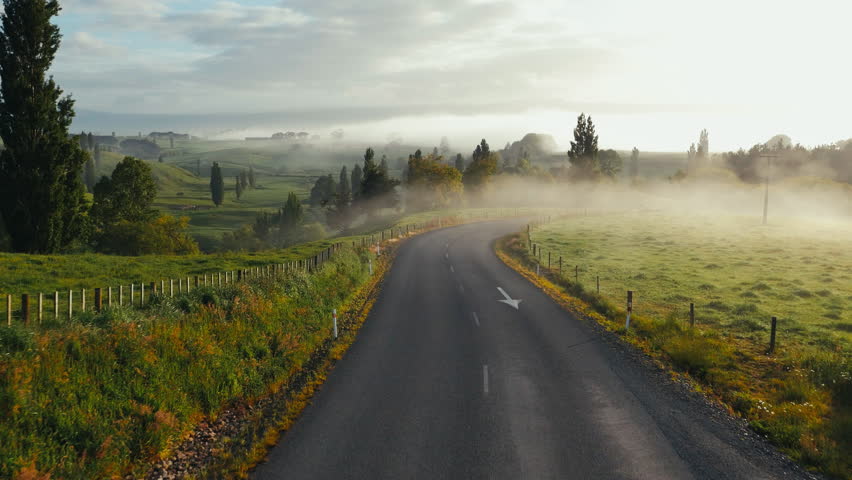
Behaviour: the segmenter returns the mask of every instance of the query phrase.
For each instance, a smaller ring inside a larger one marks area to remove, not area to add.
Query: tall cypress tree
[[[90,157],[86,162],[85,167],[84,178],[85,186],[89,192],[93,192],[94,186],[97,181],[97,179],[94,162]]]
[[[0,209],[15,251],[38,253],[56,252],[66,246],[80,234],[81,217],[85,208],[81,170],[87,158],[77,141],[70,136],[68,129],[74,115],[74,101],[68,96],[62,97],[63,92],[47,73],[59,48],[61,36],[58,27],[50,22],[60,11],[57,0],[3,0],[4,10],[0,17],[0,132],[5,148],[0,156]]]
[[[351,189],[350,178],[346,166],[343,166],[340,172],[337,195],[337,204],[338,208],[347,206],[351,199]]]
[[[95,146],[94,137],[92,133],[93,132],[89,132],[87,136],[87,142],[89,151],[90,150],[94,150]]]
[[[97,170],[101,167],[101,151],[100,144],[95,144],[94,149],[94,165]]]
[[[360,165],[356,164],[353,168],[351,175],[351,195],[353,202],[357,199],[360,194],[362,181],[362,170]]]
[[[218,207],[223,203],[225,189],[223,176],[218,162],[213,162],[211,169],[211,177],[210,184],[212,199],[213,203]]]
[[[248,173],[248,180],[249,184],[252,188],[256,188],[256,183],[254,171],[252,166],[250,164],[250,167]]]
[[[236,181],[235,192],[237,200],[239,200],[243,192],[243,188],[240,176],[236,176]]]

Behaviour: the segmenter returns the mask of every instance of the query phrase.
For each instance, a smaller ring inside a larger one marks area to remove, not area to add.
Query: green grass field
[[[553,270],[528,275],[571,308],[589,316],[655,358],[692,378],[692,384],[746,419],[755,432],[768,437],[782,451],[809,468],[837,478],[851,478],[852,440],[852,265],[852,223],[809,219],[772,219],[769,226],[761,226],[760,218],[728,216],[677,216],[646,212],[568,218],[534,228],[531,238],[543,253],[537,262],[547,267],[549,252]],[[512,235],[502,242],[499,250],[522,262],[518,268],[524,273],[536,268],[523,235]],[[625,329],[626,291],[634,290],[634,314],[629,330]],[[776,350],[768,351],[771,317],[779,319]],[[689,303],[696,304],[696,325],[689,326]],[[558,256],[563,256],[563,273],[558,273]],[[596,293],[598,276],[601,294]]]
[[[793,342],[828,347],[841,344],[847,348],[852,344],[852,246],[852,225],[812,220],[778,220],[765,227],[755,217],[681,217],[643,213],[573,218],[542,226],[531,237],[546,252],[552,252],[553,258],[564,257],[565,269],[573,278],[574,266],[579,266],[580,280],[587,289],[596,289],[595,277],[600,277],[602,295],[619,304],[624,303],[626,290],[634,290],[635,311],[644,315],[664,319],[687,320],[689,303],[695,303],[697,323],[748,337],[764,339],[772,316],[778,317],[781,342]]]
[[[225,202],[217,208],[212,203],[209,184],[209,174],[211,162],[202,162],[201,176],[197,176],[195,160],[190,164],[171,163],[170,157],[163,163],[149,162],[159,189],[154,206],[164,212],[172,215],[189,217],[189,232],[206,252],[215,250],[221,240],[222,234],[254,222],[257,213],[263,211],[273,211],[283,206],[289,192],[294,192],[301,198],[306,198],[317,176],[301,173],[275,175],[263,170],[256,171],[257,188],[248,190],[238,201],[234,193],[235,175],[244,168],[248,169],[249,163],[229,163],[222,161],[226,184]],[[98,175],[109,175],[124,155],[104,151]]]

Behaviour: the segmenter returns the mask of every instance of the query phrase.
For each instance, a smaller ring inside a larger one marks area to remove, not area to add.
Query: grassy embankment
[[[735,412],[749,420],[755,431],[764,434],[789,455],[811,468],[842,478],[852,478],[852,379],[850,375],[850,347],[852,343],[852,252],[848,247],[852,239],[850,225],[815,221],[778,221],[765,228],[752,218],[683,217],[643,214],[565,219],[533,229],[532,239],[542,250],[545,267],[549,251],[555,262],[562,255],[566,273],[548,272],[545,279],[533,279],[570,308],[587,314],[695,380],[699,387],[726,403]],[[534,264],[522,235],[503,242],[502,250],[529,270]],[[634,313],[629,335],[624,335],[624,307],[627,290],[634,290]],[[776,353],[767,356],[770,317],[778,317],[779,329]],[[689,328],[689,303],[696,304],[696,327]],[[596,277],[600,277],[601,293],[596,293]],[[579,266],[579,283],[575,283],[575,266]]]
[[[0,329],[0,424],[0,478],[63,478],[74,479],[107,478],[128,474],[140,477],[154,460],[167,455],[196,425],[236,403],[251,403],[281,388],[324,345],[329,345],[331,309],[344,309],[354,300],[365,301],[358,289],[368,283],[365,252],[345,249],[313,275],[295,273],[282,280],[259,279],[218,289],[200,288],[173,298],[155,297],[145,309],[112,308],[101,314],[85,313],[74,323],[53,325],[38,332],[18,327]]]

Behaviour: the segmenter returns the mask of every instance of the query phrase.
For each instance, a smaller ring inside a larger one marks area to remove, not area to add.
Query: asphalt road
[[[560,478],[734,479],[797,478],[805,476],[731,418],[673,382],[600,330],[568,313],[496,258],[491,245],[498,236],[520,229],[520,221],[503,221],[445,229],[415,237],[401,247],[379,298],[354,344],[296,423],[253,474],[254,479],[387,479]],[[505,302],[499,287],[521,304],[517,310]]]

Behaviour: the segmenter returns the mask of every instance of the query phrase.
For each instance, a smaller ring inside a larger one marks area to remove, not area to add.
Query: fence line
[[[0,295],[5,304],[6,325],[10,327],[18,321],[25,325],[40,324],[52,316],[53,321],[72,320],[76,314],[91,310],[98,312],[116,305],[120,306],[143,307],[150,302],[153,295],[167,295],[172,298],[177,294],[183,294],[204,286],[217,288],[258,278],[275,278],[295,272],[313,273],[345,246],[342,242],[335,242],[328,247],[309,257],[284,262],[190,276],[164,279],[129,284],[129,292],[124,284],[118,285],[117,292],[113,286],[95,287],[93,304],[87,304],[87,289],[67,289],[67,300],[63,301],[64,291],[57,290],[48,295],[47,303],[53,303],[48,315],[44,315],[44,293],[38,293],[37,315],[34,323],[31,315],[30,294],[10,294]],[[373,248],[379,253],[381,243],[400,238],[422,231],[470,222],[511,216],[511,212],[520,215],[520,209],[504,209],[496,216],[472,211],[470,216],[440,216],[421,222],[396,225],[378,232],[362,236],[357,240],[352,240],[352,247]]]
[[[553,269],[551,263],[551,252],[547,252],[547,267],[543,263],[543,248],[532,240],[531,232],[536,228],[552,222],[552,218],[548,216],[529,223],[526,228],[527,250],[531,253],[532,259],[536,264],[535,275],[542,276],[542,269],[544,269],[544,275],[556,275],[561,279],[568,281],[563,274],[563,257],[559,255],[558,270]],[[770,322],[770,336],[767,354],[775,353],[776,347],[777,325],[777,317],[772,316]],[[634,305],[633,298],[635,290],[626,290],[626,312],[625,331],[629,331],[630,325],[630,319]],[[694,328],[696,324],[695,315],[695,302],[689,302],[688,319],[690,328]],[[579,265],[575,265],[574,283],[581,286],[579,274]],[[595,274],[596,294],[600,296],[600,276]],[[588,217],[588,211],[584,214]]]

